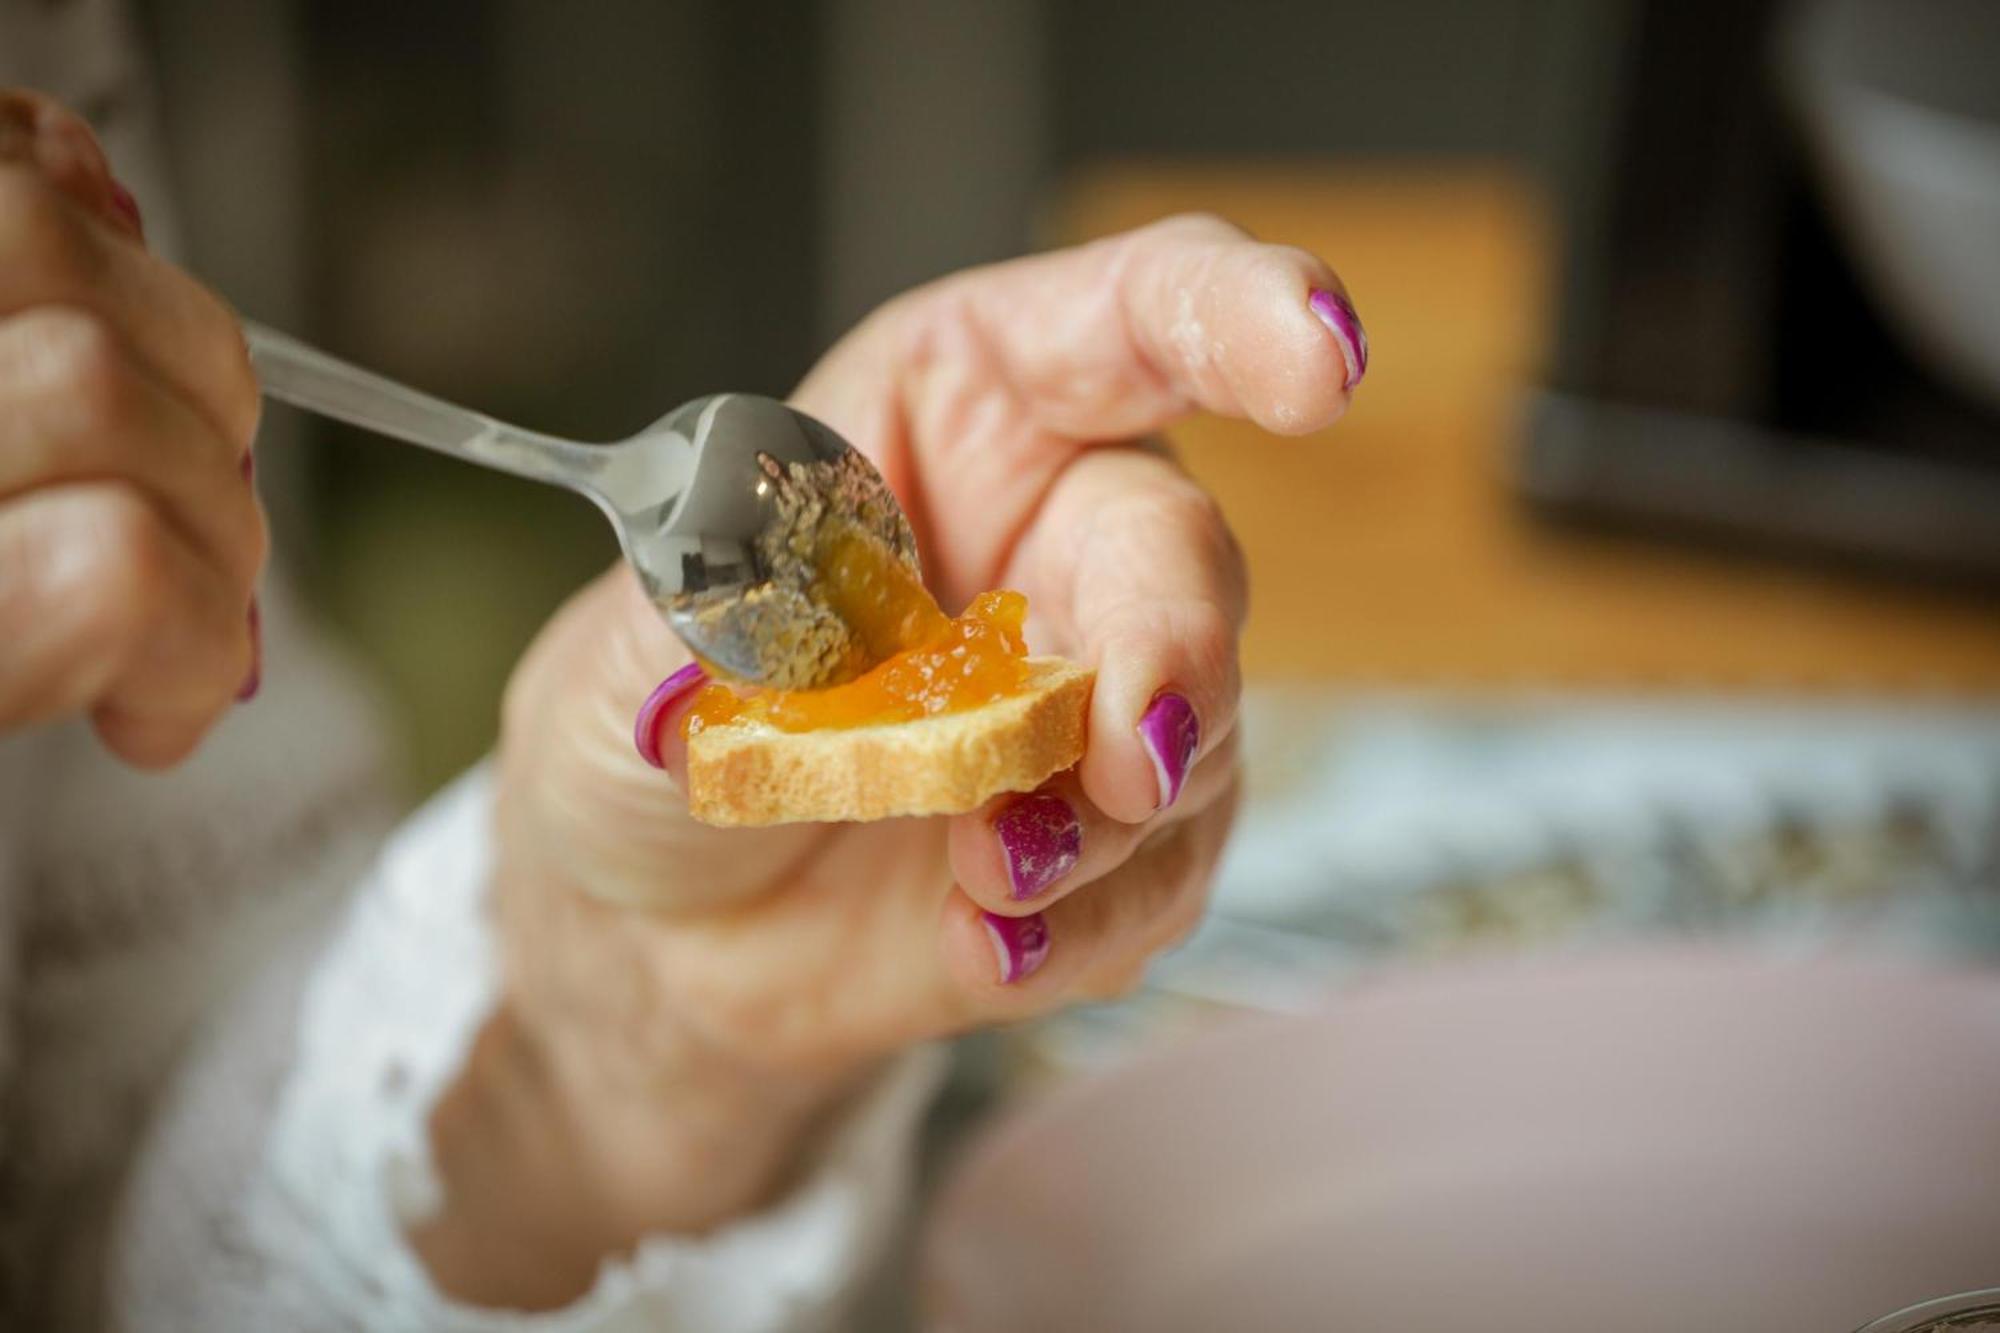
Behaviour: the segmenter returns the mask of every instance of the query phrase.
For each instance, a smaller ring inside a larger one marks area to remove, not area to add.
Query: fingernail
[[[1345,294],[1327,289],[1314,289],[1309,296],[1308,305],[1334,335],[1346,366],[1346,388],[1351,391],[1360,383],[1366,371],[1369,358],[1368,336],[1353,306]]]
[[[1159,810],[1170,806],[1179,795],[1200,739],[1200,723],[1190,703],[1178,693],[1165,692],[1156,696],[1138,724],[1138,731],[1156,771]]]
[[[140,241],[144,241],[144,225],[136,198],[123,184],[114,179],[109,182],[109,199],[114,210]]]
[[[982,911],[982,919],[994,950],[1001,984],[1012,984],[1028,978],[1043,965],[1050,951],[1051,939],[1045,915],[1039,912],[1023,917],[1006,917]]]
[[[1026,795],[1007,804],[992,821],[1005,858],[1012,898],[1018,901],[1033,898],[1075,867],[1081,855],[1082,825],[1070,802],[1049,792]]]
[[[665,768],[660,748],[660,726],[663,714],[695,689],[706,683],[707,678],[700,664],[691,662],[668,677],[655,688],[642,706],[635,721],[634,736],[635,747],[642,759],[655,768]]]
[[[256,696],[261,685],[262,650],[261,613],[258,601],[254,597],[248,607],[247,618],[252,647],[252,664],[236,695],[236,701],[240,703],[248,702]]]
[[[240,460],[240,470],[243,480],[248,484],[254,485],[255,473],[255,460],[254,451],[246,449]]]

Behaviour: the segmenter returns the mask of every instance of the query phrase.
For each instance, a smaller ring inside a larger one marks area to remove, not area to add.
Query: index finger
[[[911,383],[940,342],[971,341],[1040,429],[1077,441],[1119,440],[1159,430],[1196,410],[1249,419],[1278,434],[1303,434],[1336,421],[1367,369],[1368,341],[1341,281],[1323,260],[1295,247],[1260,243],[1232,224],[1208,215],[1184,215],[1088,245],[971,270],[918,289],[882,308],[814,371],[799,391],[839,418],[861,426],[877,405],[859,398],[901,382],[915,426],[925,416],[924,383]]]
[[[1325,262],[1298,248],[1260,243],[1231,223],[1205,214],[1175,217],[1120,237],[1027,262],[1012,282],[964,280],[976,317],[990,330],[1010,379],[1046,428],[1080,439],[1122,438],[1159,430],[1196,409],[1252,420],[1274,433],[1297,434],[1325,427],[1339,416],[1365,367],[1366,344],[1357,321],[1346,331],[1327,320],[1325,309],[1351,309],[1339,280]]]
[[[110,190],[110,180],[85,126],[67,113],[21,94],[0,94],[0,123],[8,127],[0,143],[0,316],[48,304],[87,308],[121,331],[139,357],[239,449],[249,446],[259,412],[259,392],[237,321],[226,305],[194,280],[136,244],[136,231],[115,226],[115,215],[91,196],[91,188]]]

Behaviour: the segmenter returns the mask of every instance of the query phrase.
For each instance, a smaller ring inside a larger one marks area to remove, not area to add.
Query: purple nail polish
[[[1158,787],[1158,809],[1164,809],[1171,805],[1179,795],[1200,739],[1200,723],[1189,701],[1177,693],[1164,692],[1156,696],[1138,724],[1138,731],[1154,766]]]
[[[1023,917],[1006,917],[982,911],[982,918],[995,953],[999,979],[1002,984],[1012,984],[1028,978],[1044,964],[1051,947],[1050,933],[1044,914],[1039,912]]]
[[[1020,901],[1035,897],[1075,867],[1079,859],[1082,843],[1082,824],[1068,801],[1051,793],[1034,793],[1011,801],[991,821],[1004,854],[1013,899]]]
[[[664,768],[659,733],[662,717],[669,709],[708,680],[700,664],[691,662],[673,673],[654,689],[640,709],[634,727],[634,744],[641,758],[655,768]]]
[[[114,179],[109,184],[108,194],[113,210],[139,240],[144,241],[144,226],[137,200],[124,185]]]
[[[1314,289],[1309,296],[1308,305],[1334,335],[1346,367],[1346,387],[1350,391],[1357,387],[1365,374],[1369,359],[1369,343],[1367,334],[1346,294],[1326,289]]]
[[[261,686],[262,651],[261,614],[259,602],[254,597],[248,606],[247,619],[252,648],[252,664],[236,695],[236,701],[240,703],[248,702],[256,696]]]

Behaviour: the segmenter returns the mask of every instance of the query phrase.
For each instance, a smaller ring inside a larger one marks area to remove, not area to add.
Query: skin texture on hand
[[[257,674],[255,583],[266,553],[266,530],[246,468],[260,399],[237,322],[222,303],[185,274],[146,252],[135,202],[112,177],[88,127],[44,98],[0,90],[0,731],[82,713],[114,752],[136,765],[163,766],[185,757]]]
[[[1213,502],[1158,448],[1132,443],[1197,409],[1249,418],[1280,434],[1306,433],[1336,419],[1365,360],[1365,338],[1324,316],[1328,292],[1352,315],[1332,271],[1304,252],[1257,243],[1223,221],[1193,216],[1073,250],[955,275],[885,305],[828,354],[793,399],[873,458],[912,518],[933,590],[950,611],[992,586],[1028,594],[1030,645],[1097,668],[1085,760],[1028,797],[1004,797],[959,818],[721,831],[691,821],[681,797],[683,688],[655,696],[633,746],[634,714],[689,657],[621,566],[582,591],[554,618],[521,663],[507,693],[499,758],[497,916],[506,962],[506,998],[485,1043],[518,1054],[472,1061],[433,1124],[448,1207],[417,1239],[441,1285],[466,1297],[545,1306],[575,1298],[597,1261],[654,1228],[701,1232],[755,1206],[783,1184],[812,1125],[870,1070],[912,1043],[1129,991],[1152,957],[1197,924],[1236,804],[1237,639],[1247,601],[1242,557]],[[464,1148],[507,1141],[498,1125],[532,1103],[566,1127],[541,1141],[577,1143],[573,1161],[521,1185],[502,1154]],[[539,1284],[478,1256],[567,1245]],[[564,1242],[527,1216],[526,1197],[545,1215],[615,1217]],[[486,1092],[499,1068],[538,1090],[513,1100]]]

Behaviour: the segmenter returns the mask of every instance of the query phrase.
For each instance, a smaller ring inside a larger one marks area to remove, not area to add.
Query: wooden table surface
[[[1553,315],[1554,238],[1535,191],[1499,168],[1360,169],[1331,167],[1110,167],[1079,174],[1062,193],[1053,228],[1063,240],[1098,236],[1189,208],[1221,212],[1266,238],[1312,248],[1339,268],[1370,331],[1374,360],[1348,417],[1329,432],[1304,440],[1277,440],[1245,425],[1201,419],[1174,433],[1187,464],[1221,498],[1249,553],[1256,607],[1244,648],[1250,676],[1371,686],[1564,687],[1979,693],[2000,691],[2000,602],[1627,538],[1553,531],[1532,521],[1509,492],[1504,471]]]

